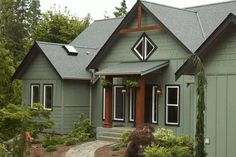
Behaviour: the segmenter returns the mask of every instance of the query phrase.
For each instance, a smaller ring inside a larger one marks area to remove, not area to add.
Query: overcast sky
[[[86,16],[89,12],[90,13],[93,20],[102,19],[103,19],[105,11],[106,11],[111,18],[114,11],[114,7],[116,6],[120,6],[120,2],[123,0],[40,0],[41,6],[41,10],[44,12],[53,8],[54,4],[55,4],[61,8],[62,11],[66,7],[67,7],[71,14],[81,18]],[[227,0],[148,0],[148,1],[171,6],[182,8],[182,7],[186,7],[200,5],[214,3],[226,1],[229,1]],[[127,6],[128,6],[128,10],[130,10],[137,0],[126,0]]]

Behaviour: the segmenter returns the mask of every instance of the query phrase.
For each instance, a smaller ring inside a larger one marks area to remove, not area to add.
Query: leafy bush
[[[124,133],[123,131],[121,135],[120,146],[123,147],[127,147],[129,140],[128,139],[130,132],[126,131],[124,131]]]
[[[57,150],[57,146],[55,145],[50,145],[46,147],[46,151],[48,152],[52,152]]]
[[[171,155],[171,154],[170,150],[164,147],[163,147],[156,145],[150,145],[152,146],[147,146],[144,151],[144,156],[147,157],[170,157]]]
[[[150,126],[146,126],[141,130],[142,129],[137,129],[130,133],[128,139],[129,142],[127,148],[126,152],[129,157],[138,157],[143,155],[143,149],[149,145],[150,145],[154,142],[154,138],[153,133],[154,129],[153,127],[149,125]]]
[[[8,157],[8,152],[5,145],[1,143],[0,144],[0,157]]]
[[[46,148],[49,146],[55,146],[60,144],[64,144],[65,142],[64,138],[60,136],[52,135],[54,136],[49,135],[43,143],[42,145],[45,149]]]
[[[193,142],[190,136],[178,136],[174,135],[173,131],[169,129],[162,128],[160,129],[159,129],[154,133],[155,141],[152,145],[147,147],[144,149],[144,153],[145,157],[171,157],[193,157]]]
[[[74,124],[74,128],[72,132],[69,135],[69,137],[77,138],[79,142],[80,141],[88,141],[89,139],[94,137],[95,135],[94,130],[93,132],[92,125],[90,123],[89,119],[83,114],[82,113],[78,122]]]
[[[51,112],[43,109],[42,105],[38,104],[37,103],[33,109],[28,106],[24,105],[15,105],[11,104],[6,107],[1,109],[0,110],[0,139],[7,141],[13,138],[21,132],[23,128],[31,133],[31,135],[35,136],[41,131],[44,129],[52,127],[53,123],[50,119]]]
[[[65,145],[70,146],[70,145],[74,145],[78,143],[79,143],[78,139],[73,137],[69,137],[71,138],[67,138],[66,142],[65,140]]]

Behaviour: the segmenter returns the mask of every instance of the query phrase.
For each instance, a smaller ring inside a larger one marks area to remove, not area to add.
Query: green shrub
[[[94,137],[95,135],[94,130],[93,132],[92,125],[90,123],[89,119],[83,114],[82,113],[78,122],[74,124],[74,128],[73,130],[69,135],[69,137],[73,137],[78,139],[80,141],[88,141],[89,139]]]
[[[127,147],[129,141],[128,138],[130,132],[126,131],[124,131],[124,133],[123,131],[121,135],[120,146],[123,147]]]
[[[118,144],[116,144],[112,146],[112,151],[119,151],[120,149],[120,145]]]
[[[155,140],[155,144],[152,145],[145,148],[144,153],[145,157],[189,157],[193,157],[193,142],[190,136],[175,136],[172,130],[163,128],[160,129],[158,129],[154,134]]]
[[[170,157],[171,155],[171,153],[169,149],[167,148],[156,145],[151,145],[153,146],[149,146],[145,148],[144,152],[144,156],[147,157]]]
[[[79,141],[77,138],[71,137],[66,140],[65,145],[70,146],[70,145],[74,145],[80,142]]]
[[[0,144],[0,157],[7,157],[8,156],[8,152],[5,145],[1,143]]]
[[[45,142],[44,140],[42,145],[45,149],[46,148],[49,146],[55,146],[60,144],[64,144],[65,142],[64,138],[60,136],[54,136],[56,135],[52,136],[50,135],[46,138]]]
[[[48,152],[52,152],[57,150],[57,146],[55,145],[48,145],[50,146],[46,147],[46,151]]]

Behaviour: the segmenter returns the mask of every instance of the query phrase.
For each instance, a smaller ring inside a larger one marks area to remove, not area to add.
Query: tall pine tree
[[[122,6],[118,7],[115,7],[116,11],[114,12],[113,13],[115,17],[122,17],[126,16],[127,12],[127,8],[126,1],[124,0],[119,4]]]

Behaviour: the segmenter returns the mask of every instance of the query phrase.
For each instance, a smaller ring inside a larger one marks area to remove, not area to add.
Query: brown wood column
[[[106,128],[111,128],[112,126],[112,87],[107,87],[105,90],[105,118],[103,123],[103,127]],[[106,77],[106,80],[110,81],[112,84],[112,77]]]
[[[144,116],[145,110],[144,112],[145,107],[144,109],[145,101],[145,79],[142,77],[140,77],[138,81],[139,85],[138,89],[137,87],[136,96],[136,128],[142,128],[144,125]]]

